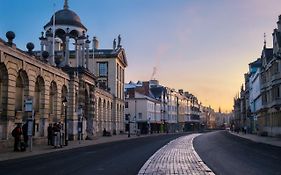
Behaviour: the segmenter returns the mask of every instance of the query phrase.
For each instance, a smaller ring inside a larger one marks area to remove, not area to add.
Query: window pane
[[[99,63],[99,76],[107,76],[107,63]]]

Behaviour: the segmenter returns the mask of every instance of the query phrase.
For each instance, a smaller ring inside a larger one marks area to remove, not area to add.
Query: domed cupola
[[[45,31],[51,30],[53,26],[53,18],[55,18],[56,36],[58,36],[62,34],[67,32],[68,29],[70,34],[73,38],[80,36],[85,32],[87,31],[87,29],[81,22],[80,18],[76,13],[69,9],[68,2],[68,0],[65,0],[63,9],[56,12],[55,11],[55,15],[52,16],[50,20],[44,27]]]

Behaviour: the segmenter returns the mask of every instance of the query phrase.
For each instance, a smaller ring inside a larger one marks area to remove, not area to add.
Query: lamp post
[[[83,107],[80,105],[78,109],[78,118],[79,116],[78,121],[78,130],[79,144],[81,143],[83,130]]]
[[[130,114],[127,114],[128,119],[127,117],[128,121],[128,137],[130,137],[130,122],[131,124],[130,119]]]
[[[62,102],[65,109],[65,146],[68,146],[68,139],[67,124],[67,101],[66,96]]]

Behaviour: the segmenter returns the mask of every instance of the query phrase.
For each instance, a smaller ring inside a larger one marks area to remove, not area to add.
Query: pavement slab
[[[192,135],[183,136],[170,142],[164,146],[151,156],[147,161],[142,167],[137,175],[155,175],[153,174],[162,175],[166,175],[170,174],[177,175],[183,175],[187,174],[198,175],[212,175],[214,174],[211,169],[207,167],[207,166],[201,159],[194,149],[193,144],[193,139],[201,134],[190,134]]]

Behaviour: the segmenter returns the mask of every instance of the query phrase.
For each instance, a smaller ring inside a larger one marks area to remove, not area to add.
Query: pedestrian
[[[22,130],[24,142],[25,147],[28,147],[28,122],[26,121],[22,127]]]
[[[49,124],[48,129],[47,127],[48,135],[48,145],[50,145],[54,146],[53,141],[53,128],[52,124]]]
[[[57,148],[59,143],[57,142],[59,142],[58,139],[58,127],[56,122],[53,127],[53,132],[54,144],[54,148]]]
[[[105,127],[103,131],[103,136],[106,136],[107,131],[106,131]]]
[[[63,143],[63,126],[61,122],[58,123],[59,133],[59,145],[62,149]]]
[[[58,124],[59,123],[55,123],[53,127],[53,131],[54,141],[54,148],[58,148],[60,144],[59,141],[60,143],[60,135],[59,131],[60,131]]]
[[[20,145],[21,137],[22,133],[21,124],[18,123],[16,127],[14,128],[12,132],[12,136],[15,138],[14,145],[14,151],[20,151]]]

